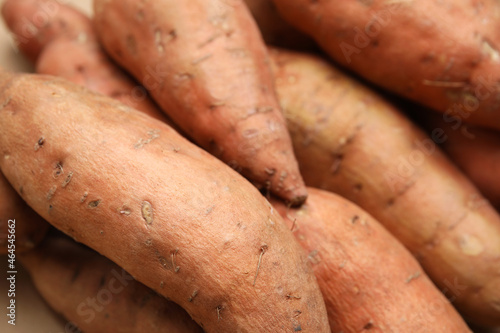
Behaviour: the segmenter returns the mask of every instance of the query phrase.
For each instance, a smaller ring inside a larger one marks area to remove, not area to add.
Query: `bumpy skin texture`
[[[269,66],[267,51],[256,26],[242,0],[216,1],[194,0],[188,2],[172,0],[140,1],[96,0],[95,5],[95,25],[102,43],[110,55],[136,77],[149,91],[161,108],[198,144],[225,162],[261,187],[294,204],[301,204],[307,195],[294,155],[286,125],[274,91],[272,76]]]
[[[14,34],[18,48],[27,56],[27,58],[34,62],[46,44],[53,40],[55,36],[65,34],[70,38],[82,40],[91,29],[87,23],[88,18],[83,14],[64,4],[64,1],[50,0],[4,0],[2,8],[2,15],[7,26]]]
[[[275,64],[276,86],[288,123],[303,176],[308,185],[338,193],[362,207],[379,221],[414,254],[430,277],[461,312],[469,319],[483,325],[499,325],[500,319],[500,217],[472,184],[434,145],[430,139],[386,101],[373,92],[322,60],[304,55],[273,51],[272,58]]]
[[[444,150],[450,158],[474,183],[485,197],[498,209],[500,209],[500,181],[498,177],[500,174],[500,133],[484,128],[465,125],[450,119],[445,120],[441,117],[433,114],[429,114],[424,122],[427,130],[431,132],[437,129],[442,129],[445,135],[444,142],[439,142]]]
[[[347,200],[332,193],[308,187],[309,198],[301,208],[291,209],[278,201],[271,201],[294,233],[296,238],[308,254],[325,300],[332,332],[463,332],[470,332],[467,326],[450,303],[435,287],[409,252],[375,220],[360,208]]]
[[[2,15],[5,21],[18,41],[23,40],[24,27],[28,25],[38,28],[31,33],[31,37],[25,45],[21,44],[20,50],[35,63],[37,72],[62,77],[96,92],[112,97],[131,107],[141,111],[172,126],[172,122],[157,107],[148,96],[144,88],[135,82],[116,65],[109,58],[99,44],[90,19],[70,6],[62,4],[54,0],[7,0],[3,5]],[[45,8],[54,8],[51,15],[44,16],[44,24],[39,24],[39,17]]]
[[[302,33],[285,21],[279,14],[274,4],[271,0],[244,0],[256,22],[263,38],[266,44],[284,48],[304,51],[317,52],[318,48],[317,44],[308,36]]]
[[[281,14],[290,23],[313,37],[334,60],[382,87],[442,112],[456,115],[467,121],[489,127],[500,128],[500,86],[500,54],[498,50],[500,46],[500,6],[496,0],[400,1],[375,0],[371,1],[345,1],[273,0]]]
[[[162,332],[177,333],[202,333],[203,331],[189,316],[184,310],[135,280],[120,267],[92,250],[65,237],[59,236],[50,236],[34,251],[27,252],[20,257],[21,263],[28,271],[37,289],[50,306],[83,332],[104,333],[114,332],[121,333],[141,333],[145,332],[158,333]]]
[[[42,240],[46,233],[49,226],[44,220],[29,207],[12,187],[2,173],[0,173],[0,254],[4,254],[8,253],[9,245],[14,244],[15,253],[21,253],[32,249]],[[10,238],[14,242],[9,243],[9,237],[12,233],[9,230],[9,220],[15,220],[14,225],[14,238]]]
[[[269,331],[292,332],[300,327],[304,332],[329,332],[324,303],[315,278],[300,247],[278,214],[273,214],[270,205],[254,187],[234,171],[212,156],[191,144],[166,125],[107,97],[97,95],[55,77],[3,74],[1,79],[0,144],[2,150],[1,169],[16,189],[23,188],[23,198],[44,218],[59,229],[111,259],[144,284],[180,305],[208,332],[246,332]],[[286,297],[290,292],[302,298],[292,300]],[[32,149],[36,142],[43,142],[39,150]]]

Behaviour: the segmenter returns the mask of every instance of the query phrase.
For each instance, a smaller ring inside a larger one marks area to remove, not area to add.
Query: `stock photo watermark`
[[[436,145],[444,144],[449,138],[444,129],[437,126],[430,131],[430,136],[413,142],[414,148],[407,156],[399,156],[396,169],[386,171],[384,174],[385,181],[393,193],[397,193],[397,184],[406,183],[425,162],[427,157],[431,156],[436,150]],[[481,101],[488,99],[497,91],[498,83],[493,80],[491,76],[489,77],[478,77],[476,85],[468,88],[468,92],[462,92],[462,99],[449,107],[442,116],[442,120],[447,124],[449,124],[451,129],[455,131],[459,130],[465,136],[470,139],[474,139],[474,135],[468,129],[464,124],[464,120],[468,119],[471,115],[479,109]]]
[[[8,301],[7,312],[7,320],[9,325],[16,326],[16,279],[17,275],[15,247],[15,231],[16,223],[15,218],[7,222],[8,229],[7,230],[7,272],[6,272],[8,284],[7,296]]]
[[[19,33],[12,41],[14,50],[18,51],[19,45],[29,43],[30,40],[36,36],[38,31],[49,23],[53,17],[57,15],[62,5],[66,5],[70,2],[67,0],[57,0],[53,1],[39,1],[39,10],[33,13],[31,17],[26,17],[22,18],[20,35]]]

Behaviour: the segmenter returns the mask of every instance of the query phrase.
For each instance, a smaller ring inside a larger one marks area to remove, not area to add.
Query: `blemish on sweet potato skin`
[[[64,188],[71,182],[73,176],[73,172],[69,172],[67,176],[63,182],[62,181],[61,187]]]
[[[91,208],[95,208],[99,206],[102,200],[100,199],[96,199],[98,200],[94,200],[88,203],[88,207]]]
[[[45,142],[45,138],[43,136],[39,138],[37,142],[36,142],[34,146],[34,150],[37,151],[41,148],[42,148]]]
[[[53,185],[49,190],[46,196],[47,200],[50,201],[53,197],[55,194],[57,189],[57,185]]]
[[[141,209],[141,213],[143,218],[147,225],[151,225],[153,223],[154,215],[153,208],[150,202],[146,201],[143,201],[142,204]]]

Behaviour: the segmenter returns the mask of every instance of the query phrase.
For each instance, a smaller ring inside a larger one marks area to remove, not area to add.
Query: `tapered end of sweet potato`
[[[275,194],[280,195],[281,198],[283,198],[287,204],[293,207],[297,207],[300,206],[305,203],[308,197],[308,193],[306,188],[304,184],[304,186],[299,186],[297,183],[296,185],[292,185],[294,189],[285,190],[287,189],[283,190],[280,194],[280,189],[277,190]]]
[[[34,0],[6,0],[3,5],[1,10],[3,18],[9,29],[14,34],[16,46],[32,61],[35,61],[43,48],[46,45],[58,36],[63,35],[75,38],[82,36],[89,31],[89,19],[83,14],[74,9],[55,0],[46,0],[42,1]]]

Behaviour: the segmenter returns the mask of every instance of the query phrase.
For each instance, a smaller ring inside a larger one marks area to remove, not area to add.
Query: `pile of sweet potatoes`
[[[73,331],[98,332],[467,332],[500,327],[500,183],[498,177],[500,149],[499,56],[495,17],[500,16],[500,4],[491,0],[477,5],[467,1],[412,1],[200,0],[94,0],[94,15],[90,18],[58,0],[3,0],[1,13],[21,52],[33,63],[36,73],[15,73],[0,67],[0,183],[2,192],[0,250],[14,260],[17,255],[48,304],[70,322]],[[376,85],[365,84],[338,65],[358,73]],[[15,234],[7,221],[15,220]],[[436,117],[429,108],[443,112]]]

